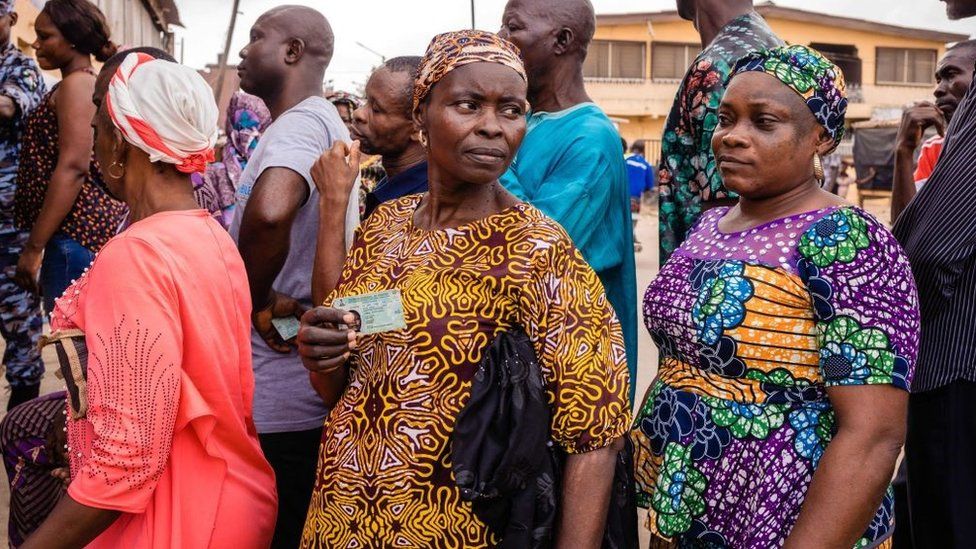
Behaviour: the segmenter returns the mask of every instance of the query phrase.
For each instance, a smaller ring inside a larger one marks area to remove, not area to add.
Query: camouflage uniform
[[[13,204],[20,151],[20,138],[27,115],[38,106],[47,90],[36,63],[12,44],[8,44],[0,49],[0,96],[10,97],[17,106],[17,113],[13,119],[0,124],[0,333],[6,342],[3,362],[6,367],[6,377],[12,388],[39,384],[44,370],[37,342],[42,332],[43,322],[39,297],[18,287],[12,279],[23,246],[27,239],[27,233],[15,228],[13,216]]]

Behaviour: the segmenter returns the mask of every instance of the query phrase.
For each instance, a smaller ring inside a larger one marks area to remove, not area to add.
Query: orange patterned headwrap
[[[527,75],[517,47],[510,42],[491,32],[472,30],[463,30],[438,35],[433,38],[419,67],[415,85],[413,102],[415,111],[429,94],[434,85],[455,69],[468,64],[480,62],[497,63],[514,69],[527,82]]]

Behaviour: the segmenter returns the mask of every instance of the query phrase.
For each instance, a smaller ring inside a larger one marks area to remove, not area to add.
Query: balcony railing
[[[599,79],[587,78],[586,87],[589,94],[607,113],[613,116],[651,116],[666,117],[670,111],[680,83],[672,80],[634,79]],[[850,84],[848,88],[849,103],[848,118],[856,120],[870,118],[875,109],[880,108],[900,107],[913,102],[931,98],[931,87],[922,85],[918,86],[887,86]]]
[[[617,79],[587,78],[585,82],[588,93],[605,111],[611,114],[621,116],[666,116],[670,109],[680,83],[676,81],[668,81],[662,82],[649,79],[631,79],[621,80]]]
[[[863,88],[861,84],[852,84],[848,84],[846,90],[849,103],[864,103],[864,92]]]

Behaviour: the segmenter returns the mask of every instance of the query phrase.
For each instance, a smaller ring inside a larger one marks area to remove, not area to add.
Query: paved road
[[[659,259],[658,236],[658,221],[656,208],[651,211],[645,207],[636,229],[636,236],[642,245],[642,251],[636,254],[637,267],[638,307],[639,324],[638,329],[639,347],[638,351],[639,363],[637,381],[637,404],[643,401],[644,393],[657,371],[657,350],[643,324],[642,302],[644,292],[657,273]]]
[[[659,261],[658,232],[658,220],[656,208],[652,210],[645,206],[635,231],[637,239],[642,243],[642,251],[636,254],[637,269],[638,305],[639,324],[638,329],[639,347],[638,352],[639,360],[635,408],[643,402],[646,391],[657,372],[657,350],[643,324],[642,302],[644,292],[657,273]],[[641,510],[639,516],[639,529],[642,547],[649,547],[649,532],[642,527],[647,515]]]

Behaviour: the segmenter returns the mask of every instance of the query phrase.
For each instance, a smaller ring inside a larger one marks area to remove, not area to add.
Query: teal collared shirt
[[[628,177],[619,135],[611,120],[594,103],[583,103],[556,113],[530,113],[527,120],[527,133],[510,168],[500,181],[513,194],[538,208],[563,226],[585,259],[598,275],[620,320],[625,341],[631,381],[631,400],[634,396],[637,364],[637,306],[636,273],[631,220]]]

